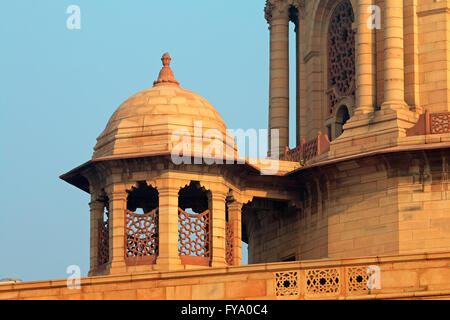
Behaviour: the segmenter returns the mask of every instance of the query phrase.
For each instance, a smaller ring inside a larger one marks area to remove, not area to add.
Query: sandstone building
[[[163,55],[163,67],[153,87],[131,97],[116,110],[98,139],[91,160],[63,175],[62,179],[91,195],[90,210],[91,237],[89,277],[81,279],[81,290],[67,289],[65,280],[0,285],[0,298],[151,299],[229,299],[233,298],[306,299],[334,298],[359,299],[450,298],[450,185],[449,181],[450,135],[450,0],[267,0],[265,10],[270,36],[269,128],[278,132],[278,147],[271,145],[269,159],[243,159],[221,117],[211,104],[199,95],[181,87],[170,67],[170,55]],[[296,54],[296,137],[289,137],[289,71],[289,24],[295,24]],[[249,266],[241,266],[241,241],[248,243]],[[210,132],[218,133],[225,138],[211,149]],[[376,274],[380,286],[368,287],[367,283]],[[174,163],[173,153],[190,161]],[[297,148],[289,149],[289,138],[296,140]],[[174,151],[182,140],[184,148]],[[267,173],[267,168],[275,168],[276,172]]]

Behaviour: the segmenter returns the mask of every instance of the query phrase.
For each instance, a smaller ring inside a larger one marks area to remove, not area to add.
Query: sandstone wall
[[[386,254],[404,254],[442,250],[446,251],[450,246],[450,212],[449,161],[450,151],[444,149],[387,153],[303,169],[297,174],[298,188],[298,200],[293,208],[286,210],[271,208],[259,208],[246,226],[249,237],[249,262],[254,263],[281,261],[293,255],[297,260],[333,257],[340,258]]]

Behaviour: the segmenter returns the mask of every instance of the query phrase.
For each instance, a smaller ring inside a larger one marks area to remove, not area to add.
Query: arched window
[[[146,182],[139,182],[137,186],[127,191],[128,195],[127,201],[126,220],[126,263],[129,265],[154,264],[159,253],[158,224],[159,194],[156,188],[147,185]]]
[[[355,19],[353,9],[349,0],[345,0],[338,4],[331,15],[328,32],[328,46],[327,50],[328,70],[328,88],[327,92],[328,98],[328,116],[333,118],[336,114],[336,108],[343,99],[350,96],[354,102],[355,94],[355,33],[351,27]]]
[[[349,112],[347,106],[343,105],[338,109],[338,110],[336,113],[336,120],[335,131],[336,129],[335,135],[336,137],[340,136],[343,132],[343,127],[350,117]]]

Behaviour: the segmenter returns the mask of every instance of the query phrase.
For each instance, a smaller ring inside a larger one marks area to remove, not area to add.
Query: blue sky
[[[82,275],[86,275],[89,268],[89,195],[57,178],[62,174],[90,159],[96,140],[114,111],[122,102],[135,93],[152,86],[161,67],[161,54],[167,51],[172,55],[172,67],[182,87],[192,90],[203,96],[215,106],[229,128],[246,128],[267,129],[268,107],[269,33],[263,12],[265,0],[232,0],[222,1],[200,0],[132,0],[128,1],[110,0],[16,0],[0,2],[0,10],[0,149],[0,277],[17,277],[26,281],[65,278],[67,266],[75,264],[81,267]],[[81,30],[70,30],[66,28],[67,7],[73,4],[81,8]]]

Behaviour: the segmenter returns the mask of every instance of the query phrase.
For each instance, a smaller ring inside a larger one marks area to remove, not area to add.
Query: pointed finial
[[[154,81],[154,86],[160,86],[164,85],[169,86],[179,86],[179,82],[175,79],[174,74],[171,68],[170,69],[171,58],[169,54],[165,52],[161,59],[163,66],[159,74],[158,80]]]

